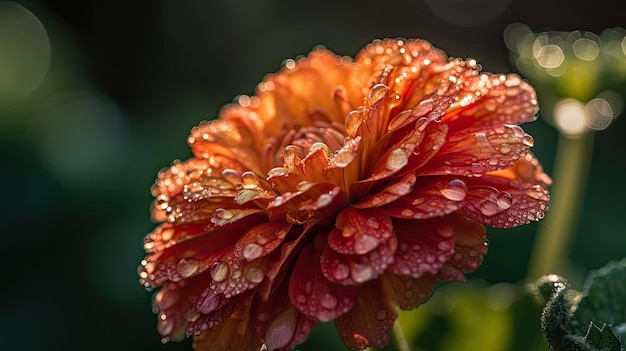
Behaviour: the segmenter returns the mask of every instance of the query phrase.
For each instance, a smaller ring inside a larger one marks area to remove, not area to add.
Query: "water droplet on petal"
[[[361,283],[371,279],[374,275],[374,271],[372,267],[368,264],[362,263],[357,263],[352,267],[351,274],[352,279],[357,283]]]
[[[497,204],[500,209],[505,210],[511,207],[513,203],[513,198],[511,194],[507,192],[499,192],[497,196]]]
[[[320,303],[324,308],[329,309],[333,309],[337,307],[338,302],[337,298],[333,295],[329,294],[324,294],[324,295],[320,297]]]
[[[505,154],[507,154],[512,151],[512,149],[511,145],[504,143],[506,144],[501,144],[499,149],[500,153]]]
[[[480,204],[479,208],[482,214],[486,216],[492,216],[500,212],[500,208],[499,207],[496,203],[489,201],[485,201],[481,204]]]
[[[363,121],[362,111],[354,110],[349,113],[346,117],[345,122],[345,126],[347,134],[347,135],[351,136],[355,136],[357,132]]]
[[[229,268],[227,264],[226,263],[221,261],[217,261],[212,264],[210,268],[210,274],[212,279],[216,282],[220,282],[225,281],[227,277],[229,272]]]
[[[345,149],[341,149],[334,155],[333,160],[334,164],[338,167],[342,168],[348,166],[355,157],[355,155],[352,151]]]
[[[392,171],[396,171],[408,164],[408,156],[406,152],[402,149],[394,149],[389,155],[386,161],[386,166],[388,170]]]
[[[447,199],[453,201],[460,201],[464,200],[467,194],[467,188],[465,184],[462,180],[458,179],[453,179],[443,188],[439,190],[442,195]]]
[[[263,247],[260,245],[256,243],[250,243],[246,245],[245,245],[243,249],[243,255],[246,260],[251,261],[261,256],[263,251]]]
[[[245,271],[245,275],[244,275],[246,279],[247,280],[253,283],[259,283],[263,280],[264,276],[263,272],[260,269],[252,267]]]
[[[364,254],[372,250],[378,246],[378,241],[373,237],[369,235],[359,235],[355,238],[354,247],[354,252],[360,255]]]
[[[485,173],[486,172],[486,168],[481,164],[477,163],[472,163],[470,167],[472,173],[476,175],[480,175]]]
[[[323,150],[323,151],[327,158],[331,158],[332,156],[332,152],[329,147],[325,143],[321,142],[314,142],[309,148],[309,153],[311,153],[319,149]]]
[[[372,106],[381,100],[385,95],[389,89],[386,85],[382,84],[377,84],[373,86],[368,95],[367,102],[368,106]]]
[[[387,317],[387,311],[384,309],[382,308],[376,311],[375,318],[380,321],[382,321],[386,319]]]
[[[243,188],[246,189],[256,189],[259,185],[259,179],[257,175],[254,172],[250,171],[245,171],[241,176],[241,183]]]
[[[183,258],[177,263],[176,268],[177,273],[183,278],[187,278],[195,274],[199,269],[199,261],[195,259],[191,258]]]
[[[349,275],[350,272],[349,267],[344,264],[339,263],[335,266],[333,271],[333,275],[336,280],[340,281],[346,279]]]
[[[490,242],[489,244],[489,240],[486,239],[483,244],[483,245],[487,247],[488,245],[489,247]]]
[[[171,334],[174,328],[175,321],[171,318],[167,318],[166,314],[165,313],[161,313],[158,321],[157,328],[160,334],[163,335],[167,335]]]

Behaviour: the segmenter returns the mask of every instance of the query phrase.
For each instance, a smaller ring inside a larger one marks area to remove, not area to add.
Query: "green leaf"
[[[622,350],[622,346],[619,338],[610,326],[604,324],[599,328],[592,322],[590,322],[587,334],[586,333],[585,339],[588,343],[594,346],[601,351],[605,351]]]
[[[572,316],[571,323],[572,327],[580,333],[585,333],[591,321],[598,325],[605,324],[616,326],[626,323],[626,258],[619,261],[615,261],[611,262],[602,268],[589,274],[583,288],[581,299],[577,306],[576,310]],[[626,339],[626,328],[622,328],[621,333],[622,339]]]

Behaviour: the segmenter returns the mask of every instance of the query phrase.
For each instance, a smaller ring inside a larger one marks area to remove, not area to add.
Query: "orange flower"
[[[163,223],[144,239],[147,256],[139,270],[142,285],[161,288],[154,299],[159,331],[167,342],[195,334],[195,350],[258,350],[264,343],[269,350],[292,348],[306,339],[316,322],[334,320],[342,340],[352,349],[386,345],[399,309],[412,309],[428,300],[437,281],[463,280],[463,274],[477,269],[487,251],[484,225],[510,227],[541,219],[548,205],[550,180],[529,150],[534,140],[517,125],[535,119],[537,108],[534,90],[517,76],[482,74],[474,60],[447,59],[446,55],[422,40],[383,40],[368,45],[353,61],[318,47],[305,58],[287,60],[283,70],[259,83],[255,97],[241,96],[236,104],[226,106],[215,121],[200,123],[187,139],[195,157],[162,170],[152,190],[154,196],[153,219]]]

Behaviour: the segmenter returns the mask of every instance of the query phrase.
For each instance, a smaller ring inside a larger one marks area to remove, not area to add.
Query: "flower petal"
[[[468,198],[460,212],[471,218],[483,223],[496,227],[513,227],[542,219],[549,206],[549,198],[547,187],[551,182],[550,178],[545,174],[536,159],[530,153],[519,159],[513,167],[502,171],[489,173],[485,176],[468,181]]]
[[[467,188],[465,182],[459,178],[439,177],[423,177],[418,179],[412,192],[381,208],[385,213],[392,217],[410,219],[421,219],[441,216],[452,212],[461,207],[466,196]]]
[[[446,220],[455,231],[455,243],[454,254],[444,267],[438,273],[438,277],[442,280],[464,280],[462,273],[468,273],[473,271],[482,263],[484,254],[485,256],[488,250],[486,232],[484,226],[477,222],[457,213],[446,216]]]
[[[534,120],[538,111],[536,95],[531,86],[515,74],[505,75],[494,75],[489,73],[462,77],[464,84],[461,85],[462,89],[456,101],[441,118],[442,122],[449,124],[452,132],[479,127],[483,128],[507,124],[519,124]]]
[[[467,176],[480,176],[486,173],[510,167],[521,157],[526,154],[534,142],[531,136],[525,133],[518,125],[502,125],[486,129],[470,129],[448,134],[448,139],[435,156],[420,170],[420,174],[428,175],[435,174],[453,174]]]
[[[363,255],[373,250],[382,242],[384,242],[392,236],[392,223],[388,216],[382,211],[376,208],[366,209],[356,209],[351,207],[347,207],[337,215],[335,228],[329,233],[328,240],[328,245],[339,253],[350,255]]]
[[[394,220],[394,227],[398,243],[398,249],[395,254],[394,262],[389,267],[389,271],[401,275],[410,276],[414,278],[418,278],[426,274],[436,274],[441,267],[447,262],[454,252],[455,230],[453,223],[448,223],[444,217],[437,217],[420,221],[419,226],[412,220],[402,220],[398,219]]]
[[[381,277],[381,282],[386,295],[402,310],[410,310],[416,308],[421,304],[425,303],[432,295],[435,283],[437,283],[437,278],[429,274],[425,274],[418,278],[414,278],[409,276],[394,274],[386,271]]]
[[[383,347],[388,343],[391,328],[398,316],[382,288],[378,282],[372,282],[365,285],[359,290],[359,294],[352,309],[336,319],[336,326],[342,339],[347,346],[352,349],[363,349],[370,346]]]
[[[320,270],[319,255],[314,254],[313,245],[308,245],[300,254],[291,275],[289,283],[289,296],[294,306],[301,312],[309,317],[323,322],[332,320],[349,310],[353,305],[357,290],[353,287],[348,287],[329,282],[322,274]]]
[[[386,242],[382,242],[373,250],[363,255],[348,255],[340,254],[328,246],[324,247],[320,259],[322,273],[327,280],[343,285],[357,285],[376,278],[382,273],[393,260],[394,253],[397,248],[397,243],[395,237],[391,236]]]
[[[284,350],[291,349],[305,340],[316,322],[303,314],[292,304],[286,292],[286,285],[283,289],[279,289],[276,294],[271,300],[261,301],[257,304],[253,315],[257,317],[255,322],[257,334],[264,340],[268,350]]]
[[[230,315],[220,323],[211,328],[204,331],[198,335],[194,336],[193,345],[194,350],[199,351],[228,351],[251,350],[259,350],[262,345],[254,330],[254,324],[250,322],[249,303],[239,307],[239,309]]]

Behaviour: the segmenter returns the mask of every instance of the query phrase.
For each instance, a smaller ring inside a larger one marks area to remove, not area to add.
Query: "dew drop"
[[[352,161],[355,157],[355,154],[351,151],[346,149],[342,149],[335,153],[335,154],[333,158],[333,161],[336,166],[342,168],[348,166]]]
[[[243,249],[243,255],[246,260],[251,261],[261,256],[263,252],[263,247],[260,245],[256,243],[250,243],[246,245],[245,245]]]
[[[511,194],[507,192],[499,192],[496,199],[497,204],[500,209],[505,210],[511,207],[513,203],[513,198]]]
[[[511,153],[512,149],[511,145],[507,144],[501,144],[499,149],[500,153],[505,154]]]
[[[489,201],[484,201],[479,207],[482,214],[486,216],[492,216],[500,212],[500,208],[499,207],[496,203]]]
[[[175,320],[170,318],[168,319],[165,313],[161,313],[159,317],[159,322],[158,320],[157,328],[160,334],[163,335],[167,335],[171,334],[174,328]]]
[[[356,110],[349,112],[345,120],[345,126],[347,134],[351,136],[356,136],[357,132],[363,121],[363,119],[362,112],[357,110]]]
[[[338,302],[337,298],[333,295],[327,293],[320,297],[320,303],[324,308],[329,309],[333,309],[337,307]]]
[[[396,171],[408,164],[408,155],[404,150],[400,149],[394,149],[389,155],[386,161],[386,166],[388,170],[392,171]]]
[[[443,188],[439,190],[442,195],[447,199],[453,201],[460,201],[464,200],[467,194],[467,188],[465,184],[462,180],[458,179],[453,179]]]
[[[347,265],[343,264],[340,263],[335,266],[333,270],[333,276],[336,280],[340,281],[345,279],[349,277],[350,271]]]
[[[227,277],[229,272],[229,268],[227,264],[226,263],[221,261],[217,261],[212,264],[210,268],[210,274],[212,279],[216,282],[220,282],[225,281]]]
[[[372,87],[372,88],[369,93],[367,98],[367,102],[368,106],[372,106],[381,100],[385,95],[388,91],[389,89],[386,85],[382,84],[377,84]]]
[[[323,151],[327,158],[331,158],[332,156],[332,152],[328,146],[328,145],[322,142],[314,142],[309,148],[309,153],[312,153],[320,149]]]
[[[246,270],[244,275],[246,279],[247,280],[253,283],[259,283],[263,280],[264,276],[263,272],[259,269],[253,267]]]
[[[354,252],[360,255],[364,254],[372,250],[378,246],[378,241],[373,237],[369,235],[360,235],[355,238],[354,247]]]
[[[360,283],[364,282],[370,279],[374,276],[374,271],[371,265],[363,263],[357,263],[352,267],[351,274],[352,278],[355,282]]]
[[[260,184],[258,176],[253,172],[251,171],[245,171],[241,176],[241,183],[243,188],[246,189],[256,189],[259,185]]]
[[[486,239],[483,244],[485,247],[488,247],[490,243],[488,239]]]
[[[486,169],[482,164],[478,163],[472,163],[470,167],[472,173],[476,175],[480,175],[485,173],[486,171]]]
[[[222,220],[229,220],[233,218],[234,216],[234,214],[229,210],[221,208],[219,208],[215,210],[214,215],[218,218]]]
[[[177,263],[176,268],[177,273],[183,278],[187,278],[195,274],[199,270],[199,266],[200,262],[198,260],[191,258],[183,258]]]
[[[300,304],[303,304],[307,302],[307,299],[305,295],[301,294],[300,294],[296,296],[296,302]]]
[[[387,313],[385,309],[381,308],[382,309],[377,310],[375,316],[376,319],[380,321],[382,321],[386,319],[387,317]]]

